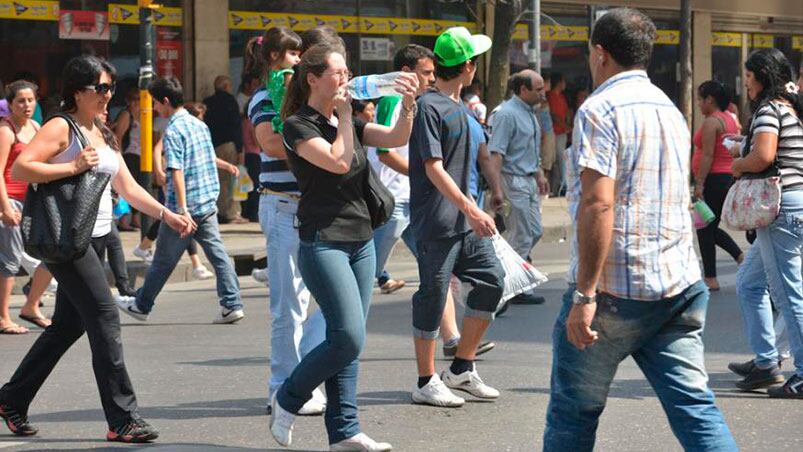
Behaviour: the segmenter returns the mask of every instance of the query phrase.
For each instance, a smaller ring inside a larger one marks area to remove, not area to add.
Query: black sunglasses
[[[99,83],[101,84],[91,85],[85,86],[84,89],[89,90],[94,90],[97,94],[101,94],[101,95],[105,94],[109,92],[114,93],[116,86],[114,83],[108,84],[110,83]]]

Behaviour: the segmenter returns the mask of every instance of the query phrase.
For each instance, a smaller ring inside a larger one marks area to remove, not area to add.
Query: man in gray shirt
[[[494,170],[500,173],[505,197],[510,205],[510,212],[506,219],[509,243],[523,259],[530,261],[530,251],[542,237],[541,211],[541,196],[548,193],[549,187],[540,165],[541,132],[534,108],[545,100],[544,79],[534,70],[524,70],[513,75],[511,79],[511,85],[514,95],[502,104],[498,112],[494,114],[493,128],[488,148],[491,153]],[[531,293],[524,293],[510,301],[515,304],[540,304],[545,301],[543,297],[536,296]],[[504,199],[498,195],[492,197],[491,204],[494,210],[502,209]]]

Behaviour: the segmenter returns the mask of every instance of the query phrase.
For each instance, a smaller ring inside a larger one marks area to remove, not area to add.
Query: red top
[[[12,121],[8,118],[2,118],[3,121],[9,124],[15,136],[15,140],[11,147],[3,173],[5,183],[8,197],[20,201],[24,201],[28,183],[12,179],[11,174],[11,169],[13,164],[21,152],[23,151],[27,144],[20,141],[17,135],[17,131]]]
[[[709,174],[731,174],[731,168],[733,160],[727,149],[722,143],[724,134],[739,134],[740,130],[733,116],[726,112],[718,111],[710,115],[721,119],[725,125],[724,133],[718,133],[715,139],[714,157]],[[697,175],[699,170],[702,153],[702,126],[694,133],[693,142],[695,150],[692,159],[692,167],[693,175]]]
[[[568,131],[567,123],[569,114],[569,105],[564,95],[553,90],[547,93],[547,98],[550,109],[552,115],[563,119],[562,124],[556,121],[553,121],[553,128],[556,135],[566,134]]]

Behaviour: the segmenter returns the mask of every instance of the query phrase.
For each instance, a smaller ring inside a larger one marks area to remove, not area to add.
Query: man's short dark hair
[[[467,61],[459,65],[448,67],[440,65],[440,59],[436,57],[435,69],[435,73],[436,77],[445,81],[451,80],[456,78],[461,74],[463,67],[469,62]],[[476,64],[477,56],[469,60]]]
[[[600,18],[594,25],[591,36],[591,45],[599,45],[609,53],[618,64],[625,68],[640,67],[646,67],[649,63],[652,54],[653,44],[657,37],[656,27],[650,18],[637,10],[629,8],[614,8]]]
[[[532,76],[520,72],[512,75],[510,81],[511,87],[513,91],[517,96],[521,94],[522,87],[526,87],[530,92],[533,88],[532,83]]]
[[[565,78],[563,74],[559,72],[552,72],[549,77],[550,83],[553,88],[565,80]]]
[[[160,102],[163,102],[163,99],[167,98],[172,108],[178,108],[184,104],[183,88],[179,80],[173,76],[169,76],[167,77],[162,77],[155,80],[149,85],[148,90],[153,97]]]
[[[421,58],[428,58],[435,61],[435,54],[429,49],[420,45],[414,44],[408,44],[397,51],[394,57],[393,63],[395,71],[401,71],[404,66],[406,66],[412,70],[415,68]]]

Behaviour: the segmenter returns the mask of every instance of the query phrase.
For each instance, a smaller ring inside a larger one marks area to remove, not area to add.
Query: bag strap
[[[58,117],[64,119],[67,123],[69,127],[72,134],[78,139],[81,149],[85,148],[90,145],[89,141],[83,133],[75,120],[71,115],[65,112],[58,112],[49,118],[48,121],[54,118]]]

